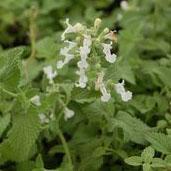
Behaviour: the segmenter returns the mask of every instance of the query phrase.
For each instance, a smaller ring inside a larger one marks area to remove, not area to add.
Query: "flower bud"
[[[80,32],[83,31],[84,28],[82,24],[78,23],[74,26],[76,31],[76,32]]]
[[[96,21],[95,19],[94,25],[95,29],[98,29],[100,27],[102,20],[100,18],[96,18]]]
[[[108,32],[110,31],[109,28],[105,28],[103,31],[104,34],[110,33]]]

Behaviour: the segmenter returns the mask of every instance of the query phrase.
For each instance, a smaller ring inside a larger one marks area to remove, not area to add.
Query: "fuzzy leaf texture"
[[[1,160],[5,161],[9,160],[16,161],[23,161],[29,158],[32,151],[31,150],[35,142],[38,137],[40,130],[40,124],[38,116],[36,112],[31,107],[26,114],[16,114],[13,118],[13,124],[11,129],[7,137],[0,146]]]
[[[2,86],[6,88],[6,89],[15,90],[15,89],[19,83],[20,77],[20,72],[21,62],[20,60],[23,54],[24,50],[23,48],[15,48],[1,54],[0,57],[0,86]]]
[[[6,129],[8,126],[10,122],[10,114],[8,114],[2,117],[0,117],[0,137],[1,137],[3,133]]]
[[[144,144],[146,142],[145,138],[145,134],[149,131],[150,131],[150,128],[144,123],[139,119],[131,116],[128,113],[121,111],[117,113],[116,119],[113,119],[113,128],[117,127],[122,128],[125,134],[125,136],[128,136],[130,140],[136,143],[140,144]]]
[[[158,151],[159,151],[165,154],[171,154],[171,137],[162,133],[148,133],[146,136],[147,141],[151,143],[151,144],[154,148],[155,149]]]

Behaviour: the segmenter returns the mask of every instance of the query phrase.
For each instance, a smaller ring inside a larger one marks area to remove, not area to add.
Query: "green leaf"
[[[1,137],[3,133],[6,129],[8,126],[10,122],[11,118],[10,114],[6,114],[4,117],[0,117],[0,137]]]
[[[126,159],[125,160],[126,163],[130,165],[137,166],[143,165],[142,164],[142,158],[138,156],[132,156]]]
[[[118,127],[123,129],[124,133],[128,136],[129,136],[129,139],[134,142],[140,144],[145,144],[146,142],[145,138],[145,134],[150,131],[150,128],[144,123],[139,119],[134,117],[133,117],[127,113],[122,111],[119,111],[117,115],[116,114],[116,118],[112,120],[113,126],[113,128]]]
[[[40,125],[39,118],[36,111],[31,108],[30,108],[27,114],[18,114],[13,117],[13,125],[9,133],[8,138],[4,140],[0,146],[0,152],[4,161],[8,160],[17,161],[22,161],[27,160],[32,152],[31,150],[35,144],[35,142],[38,137],[40,130]]]
[[[147,141],[151,143],[152,147],[158,151],[159,151],[165,154],[171,154],[171,137],[169,137],[169,136],[162,133],[147,133],[146,136]]]
[[[126,61],[122,61],[119,65],[118,67],[118,71],[120,74],[119,73],[120,77],[121,78],[133,84],[135,84],[135,75],[130,65],[127,60]]]
[[[77,102],[82,104],[85,103],[90,103],[94,101],[96,97],[96,93],[94,91],[90,91],[86,89],[76,88],[74,88],[72,92],[72,100],[76,101]]]
[[[135,95],[131,101],[130,104],[143,114],[152,110],[155,106],[155,100],[152,96],[146,95]]]
[[[111,101],[107,103],[101,102],[101,100],[99,99],[95,101],[96,102],[89,104],[91,105],[85,105],[87,106],[83,107],[83,112],[88,115],[89,118],[94,118],[95,120],[99,118],[100,120],[101,116],[105,116],[106,119],[107,117],[110,121],[110,119],[114,114],[115,108],[113,104],[113,101]]]
[[[32,171],[32,169],[33,169],[35,164],[34,163],[33,161],[24,161],[19,163],[18,163],[16,167],[17,167],[17,171]]]
[[[20,60],[23,54],[24,50],[23,48],[16,48],[6,51],[0,55],[0,85],[4,87],[5,87],[5,89],[15,90],[17,87],[19,83],[20,78],[21,60]]]
[[[143,171],[152,171],[151,166],[150,164],[143,164]]]
[[[36,43],[36,57],[41,58],[52,58],[57,56],[57,52],[56,45],[54,38],[50,37],[46,37],[42,39]]]
[[[171,166],[171,155],[168,155],[165,157],[165,161],[170,168]]]
[[[162,168],[166,167],[167,164],[166,161],[163,160],[159,158],[153,158],[151,166],[155,168],[159,168],[164,167]]]
[[[151,163],[152,160],[154,156],[155,152],[153,148],[149,146],[150,147],[146,147],[143,151],[141,155],[142,160],[146,163]]]

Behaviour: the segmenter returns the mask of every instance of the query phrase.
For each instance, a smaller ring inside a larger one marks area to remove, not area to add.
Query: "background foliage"
[[[5,0],[0,2],[0,143],[0,167],[2,171],[41,171],[45,170],[58,171],[69,171],[73,169],[74,171],[136,171],[141,170],[148,171],[152,170],[161,171],[167,171],[171,170],[171,47],[171,1],[167,0],[163,1],[159,0],[128,0],[129,9],[125,10],[120,7],[121,0],[16,0]],[[68,82],[68,78],[72,78],[72,74],[65,70],[60,73],[63,77],[56,80],[60,83],[59,91],[46,96],[44,92],[47,85],[47,81],[43,75],[42,71],[43,67],[49,64],[54,65],[59,57],[58,52],[61,47],[60,36],[64,28],[64,21],[66,17],[69,17],[72,23],[80,22],[88,25],[92,24],[95,18],[100,17],[103,21],[103,27],[109,27],[113,30],[117,30],[118,39],[117,50],[119,60],[116,71],[115,68],[109,68],[109,77],[125,79],[129,88],[133,93],[133,99],[127,103],[122,102],[117,96],[108,103],[102,103],[94,92],[76,89]],[[59,99],[60,95],[62,99],[67,99],[67,104],[75,111],[76,115],[66,122],[62,119],[58,120],[60,116],[62,105]],[[39,113],[54,114],[57,119],[53,119],[47,124],[41,124],[38,115]],[[37,94],[41,96],[42,106],[38,108],[31,104],[29,99]],[[65,146],[66,141],[71,155],[73,168],[68,161]]]

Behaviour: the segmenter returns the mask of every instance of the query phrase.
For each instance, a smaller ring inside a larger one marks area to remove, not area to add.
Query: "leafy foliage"
[[[0,3],[0,123],[0,170],[5,171],[119,171],[167,171],[171,170],[171,65],[171,24],[170,20],[171,6],[171,0],[157,0],[153,1],[145,0],[48,0],[5,0]],[[91,48],[87,62],[89,66],[85,73],[88,78],[86,88],[81,88],[75,86],[79,76],[75,73],[78,68],[78,62],[80,58],[79,50],[84,44],[85,35],[91,36]],[[60,49],[68,47],[66,42],[61,41],[62,32],[68,25],[64,22],[66,18],[70,18],[70,25],[75,26],[78,22],[75,33],[66,34],[67,39],[78,44],[68,53],[74,54],[74,58],[61,69],[56,69],[56,63],[64,59]],[[110,39],[105,39],[105,30],[108,34],[108,28],[117,32],[111,32],[113,44],[109,56],[116,55],[116,62],[108,63],[105,59],[103,43],[110,45]],[[132,92],[132,99],[125,103],[114,89],[115,84],[125,85],[124,93],[128,91]],[[108,102],[101,101],[101,91],[111,95]],[[99,89],[98,79],[103,81],[102,90],[106,87],[106,92]],[[95,18],[102,18],[102,23],[98,20],[93,24]],[[105,73],[104,77],[98,73]]]

